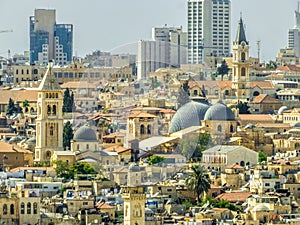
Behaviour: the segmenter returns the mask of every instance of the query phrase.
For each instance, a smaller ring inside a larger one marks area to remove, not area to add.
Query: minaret
[[[48,68],[42,81],[39,87],[37,105],[36,133],[35,163],[36,162],[50,161],[52,155],[54,151],[63,151],[63,116],[62,112],[63,102],[63,92],[56,80],[52,71],[52,62],[49,61]]]
[[[246,100],[250,98],[250,88],[249,63],[249,44],[246,38],[243,21],[241,17],[239,23],[239,24],[235,41],[233,43],[233,55],[232,66],[233,70],[232,79],[232,88],[235,93],[238,100]]]

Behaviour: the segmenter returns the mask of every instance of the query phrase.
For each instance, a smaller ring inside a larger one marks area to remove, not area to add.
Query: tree
[[[217,74],[220,75],[221,75],[221,80],[223,80],[224,75],[228,74],[229,69],[227,64],[225,60],[223,60],[221,64],[217,69]]]
[[[15,104],[13,99],[9,98],[9,100],[7,108],[7,115],[12,115],[18,111],[17,107],[15,107]]]
[[[74,96],[73,91],[71,94],[68,88],[64,91],[63,106],[63,112],[72,112],[74,108]]]
[[[197,202],[201,204],[201,200],[200,196],[201,196],[205,193],[207,193],[210,188],[210,181],[206,174],[205,175],[204,169],[202,166],[198,165],[195,165],[191,167],[192,173],[186,180],[186,185],[188,189],[189,190],[194,191],[197,197]]]
[[[266,163],[267,159],[267,156],[263,151],[259,150],[258,153],[258,162],[260,162],[260,163],[265,161]]]
[[[72,126],[69,120],[65,125],[63,131],[63,147],[65,150],[68,146],[69,150],[71,146],[71,141],[73,137],[73,131]]]
[[[26,114],[28,112],[29,102],[26,98],[22,103],[23,105],[23,109],[24,107]]]
[[[250,114],[249,107],[247,102],[242,102],[240,100],[236,106],[237,109],[239,109],[239,114]]]
[[[149,166],[150,165],[152,165],[162,163],[160,162],[164,161],[165,158],[161,156],[153,155],[151,156],[150,156],[147,158]]]
[[[54,161],[55,166],[55,170],[58,176],[66,179],[74,179],[75,175],[80,174],[97,174],[97,172],[95,170],[89,163],[85,162],[76,162],[72,165],[71,166],[66,162],[64,162],[60,160],[56,161]]]
[[[65,178],[65,179],[69,179],[73,178],[73,174],[70,173],[70,168],[68,163],[61,160],[56,160],[58,161],[54,161],[53,164],[55,164],[55,171],[58,177]]]
[[[179,93],[178,100],[177,98],[178,108],[179,108],[190,101],[189,96],[189,89],[188,80],[186,80],[180,88]]]

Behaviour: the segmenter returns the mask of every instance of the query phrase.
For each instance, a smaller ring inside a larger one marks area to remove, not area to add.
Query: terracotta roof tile
[[[156,116],[152,114],[144,112],[141,112],[137,113],[129,115],[129,118],[155,118]]]
[[[271,81],[251,81],[250,84],[250,88],[252,89],[256,86],[262,89],[274,89],[274,87]]]
[[[252,100],[252,103],[258,104],[263,103],[280,103],[280,101],[266,94],[261,94],[257,96]]]
[[[239,201],[241,202],[245,202],[251,195],[251,193],[249,192],[227,192],[223,193],[217,196],[216,199],[221,199],[234,203]]]
[[[239,120],[248,121],[263,121],[274,122],[273,118],[268,114],[240,114],[239,116]]]

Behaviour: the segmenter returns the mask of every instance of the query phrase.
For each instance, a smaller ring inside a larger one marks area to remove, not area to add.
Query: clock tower
[[[62,111],[63,103],[63,92],[56,80],[54,75],[52,71],[52,62],[50,61],[46,72],[39,87],[37,105],[36,133],[35,163],[36,162],[50,161],[52,155],[54,151],[63,151],[63,115]]]
[[[232,88],[238,100],[248,100],[250,97],[250,85],[249,64],[250,66],[249,57],[249,43],[246,38],[243,21],[241,17],[239,23],[239,24],[235,41],[233,43],[233,52],[232,69],[233,67],[232,76]]]

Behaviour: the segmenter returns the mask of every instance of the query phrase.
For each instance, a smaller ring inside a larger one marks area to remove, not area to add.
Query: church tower
[[[63,116],[62,112],[63,102],[63,92],[56,80],[52,71],[52,62],[49,62],[47,70],[39,87],[37,105],[36,133],[35,162],[49,161],[54,151],[63,151]]]
[[[123,188],[123,192],[122,197],[124,201],[124,225],[145,225],[145,210],[146,196],[143,191],[143,187],[142,186],[136,187],[129,187],[129,186]]]
[[[232,66],[233,70],[232,79],[232,88],[238,100],[246,100],[250,98],[250,85],[249,64],[250,64],[249,59],[249,43],[246,38],[243,21],[241,17],[239,23],[239,24],[235,41],[233,43],[233,55]]]

